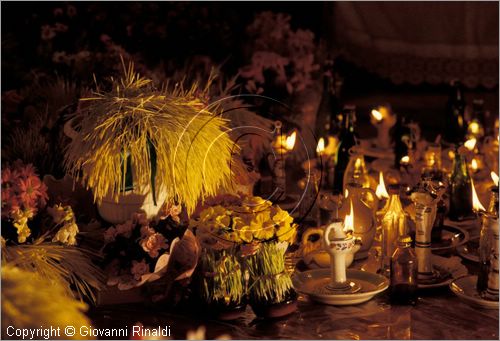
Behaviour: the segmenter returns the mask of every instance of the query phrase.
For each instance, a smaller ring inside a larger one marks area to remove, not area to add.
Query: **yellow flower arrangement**
[[[297,225],[293,223],[293,218],[288,213],[277,206],[273,206],[272,202],[256,196],[254,197],[246,197],[241,201],[241,205],[233,205],[226,207],[219,205],[208,207],[201,211],[198,219],[191,219],[189,226],[194,229],[202,247],[214,249],[222,249],[234,246],[234,244],[248,244],[257,242],[274,241],[282,241],[292,243],[295,241]]]

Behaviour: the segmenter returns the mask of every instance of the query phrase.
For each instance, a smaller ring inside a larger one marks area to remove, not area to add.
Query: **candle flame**
[[[471,167],[473,171],[477,171],[478,167],[478,163],[476,159],[474,157],[471,162]]]
[[[318,154],[322,154],[324,152],[325,148],[325,142],[324,138],[320,138],[318,142],[317,149],[316,147],[316,151]]]
[[[291,135],[286,138],[285,146],[287,150],[292,151],[294,147],[296,139],[296,132],[294,131]]]
[[[383,198],[389,198],[389,195],[386,189],[386,187],[384,181],[383,173],[381,172],[379,172],[379,183],[376,188],[376,195],[379,200]]]
[[[410,160],[410,158],[407,154],[406,156],[403,156],[400,161],[400,163],[405,164],[409,164]]]
[[[374,108],[371,112],[372,117],[378,122],[380,122],[383,118],[383,116],[381,112],[375,109]]]
[[[469,131],[473,134],[477,134],[479,133],[480,127],[478,123],[476,122],[471,122],[469,126]]]
[[[362,161],[361,157],[358,157],[355,162],[355,166],[354,164],[355,170],[359,170],[362,165]]]
[[[486,210],[479,200],[472,178],[471,177],[472,196],[473,210],[476,212],[482,211],[486,211]]]
[[[477,140],[474,138],[470,138],[472,139],[467,140],[464,144],[465,147],[470,151],[474,150],[475,146],[476,146]]]
[[[343,228],[345,232],[350,232],[354,231],[354,216],[352,200],[350,200],[350,212],[349,214],[345,216],[344,221],[344,228]]]
[[[490,174],[493,181],[496,186],[500,185],[499,184],[499,176],[493,171],[492,170]]]

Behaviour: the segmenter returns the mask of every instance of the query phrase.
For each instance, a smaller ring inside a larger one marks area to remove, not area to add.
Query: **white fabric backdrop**
[[[454,78],[459,78],[469,87],[483,86],[492,87],[498,85],[498,2],[334,2],[333,7],[334,19],[332,23],[336,43],[344,48],[345,55],[354,62],[384,77],[388,77],[395,83],[409,82],[415,84],[426,82],[433,84],[447,82]]]

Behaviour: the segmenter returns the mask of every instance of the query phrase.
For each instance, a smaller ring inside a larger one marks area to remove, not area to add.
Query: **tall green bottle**
[[[345,105],[343,109],[343,124],[339,139],[339,144],[335,166],[333,184],[333,191],[335,192],[342,193],[343,189],[343,182],[345,171],[348,165],[350,156],[349,150],[357,144],[357,137],[355,131],[356,111],[356,107],[353,105]]]
[[[450,207],[449,208],[449,218],[455,221],[459,221],[473,216],[472,194],[471,179],[469,175],[465,156],[456,149],[452,173],[450,177],[449,192]]]

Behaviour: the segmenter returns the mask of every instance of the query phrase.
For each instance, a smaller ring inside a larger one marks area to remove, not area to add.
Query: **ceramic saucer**
[[[451,251],[455,248],[464,244],[469,240],[469,234],[466,230],[456,226],[452,226],[444,225],[442,228],[442,236],[440,241],[432,243],[431,248],[432,251],[438,253],[445,253]]]
[[[479,294],[476,289],[477,276],[466,276],[454,280],[450,285],[451,291],[455,294],[462,300],[467,303],[473,306],[489,309],[499,309],[499,301],[492,301],[483,299]]]
[[[353,305],[362,303],[368,301],[376,295],[386,290],[389,285],[389,281],[386,277],[365,271],[347,269],[346,273],[348,281],[360,285],[361,289],[355,293],[347,294],[338,294],[329,292],[323,289],[330,281],[330,277],[331,273],[330,269],[317,269],[295,273],[292,279],[295,289],[300,293],[304,294],[312,300],[318,302],[331,305]]]
[[[463,276],[468,274],[467,269],[461,262],[459,257],[453,257],[447,258],[435,255],[432,255],[433,271],[436,274],[435,279],[425,283],[419,283],[418,286],[419,289],[428,289],[439,288],[447,286],[455,279]]]
[[[468,261],[479,263],[479,238],[473,238],[475,239],[471,239],[466,243],[457,247],[456,249],[458,254],[465,259],[470,260]]]

